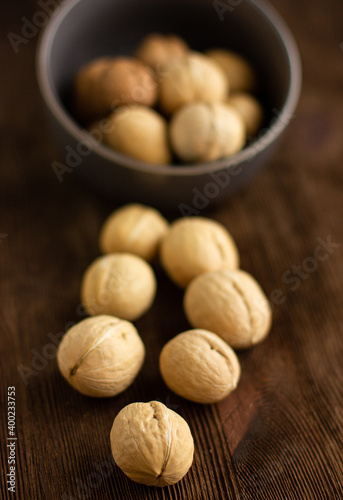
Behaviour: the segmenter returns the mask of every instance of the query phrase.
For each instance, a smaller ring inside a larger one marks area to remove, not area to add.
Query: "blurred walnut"
[[[175,35],[169,35],[154,33],[149,35],[142,41],[137,50],[135,55],[141,62],[149,66],[158,72],[168,63],[173,60],[184,56],[189,50],[188,46],[183,39]]]
[[[214,49],[206,51],[205,54],[214,61],[215,61],[225,74],[229,82],[231,93],[242,91],[251,92],[256,89],[256,76],[253,68],[249,62],[243,57],[231,51],[223,49]]]
[[[138,204],[130,204],[122,207],[112,213],[106,220],[101,230],[100,239],[100,246],[103,253],[109,253],[125,251],[139,256],[150,262],[156,255],[160,241],[166,233],[168,229],[168,223],[160,213],[153,208]]]
[[[115,108],[121,105],[136,104],[151,106],[155,104],[157,97],[157,84],[152,74],[151,70],[147,69],[141,62],[133,58],[119,57],[117,58],[103,58],[92,61],[81,68],[76,77],[74,91],[75,109],[78,116],[89,121],[102,117],[108,114]]]
[[[222,101],[227,97],[229,85],[224,73],[217,64],[207,57],[202,54],[195,52],[190,52],[186,56],[172,61],[164,67],[164,75],[160,83],[160,103],[163,110],[168,114],[172,113],[185,104],[198,101],[215,102]]]
[[[236,109],[241,116],[243,120],[246,127],[247,136],[252,136],[256,134],[261,126],[263,119],[263,110],[261,105],[257,99],[251,95],[243,92],[239,92],[232,95],[224,102],[227,104]]]
[[[170,135],[172,147],[174,151],[181,160],[188,162],[206,162],[233,155],[243,148],[246,138],[246,129],[241,115],[233,108],[221,103],[193,103],[183,107],[176,112],[171,121],[170,128]]]
[[[76,117],[82,121],[90,121],[104,116],[108,113],[110,108],[107,101],[106,97],[99,93],[100,82],[101,82],[107,72],[112,60],[108,57],[104,57],[96,59],[81,67],[75,78],[74,86],[73,101],[72,105],[76,115]]]
[[[171,157],[168,141],[167,124],[164,118],[157,112],[147,107],[138,105],[131,107],[121,107],[110,116],[111,125],[108,130],[104,135],[104,143],[120,153],[145,162],[162,165],[170,163]]]

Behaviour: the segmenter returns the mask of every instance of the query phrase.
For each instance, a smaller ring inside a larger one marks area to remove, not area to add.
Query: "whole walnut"
[[[155,164],[167,164],[171,162],[171,155],[168,140],[168,132],[166,120],[157,112],[147,107],[138,105],[133,107],[121,107],[110,116],[111,125],[104,134],[104,143],[119,152],[136,159]]]
[[[171,144],[174,151],[181,160],[188,162],[205,162],[232,155],[236,153],[242,149],[246,140],[246,129],[241,115],[233,108],[221,103],[203,103],[199,102],[186,105],[177,111],[173,117],[170,124],[170,134]]]
[[[161,240],[168,230],[168,223],[160,213],[154,208],[138,204],[130,204],[122,207],[113,212],[106,220],[101,230],[100,237],[100,247],[103,253],[124,252],[128,252],[139,256],[150,262],[155,257]]]
[[[160,357],[160,372],[167,386],[174,392],[183,397],[195,402],[207,404],[215,403],[223,399],[236,388],[240,375],[240,366],[237,356],[227,343],[215,334],[206,330],[196,329],[184,332],[171,339],[162,349]]]
[[[155,296],[156,290],[156,281],[154,273],[151,267],[148,263],[138,256],[126,253],[113,253],[98,258],[88,267],[84,274],[81,287],[81,296],[82,302],[87,312],[91,315],[109,314],[125,319],[134,321],[144,314],[151,306]]]
[[[170,227],[170,229],[163,239],[160,248],[160,255],[162,264],[167,273],[172,280],[181,287],[185,287],[194,278],[200,274],[213,270],[225,267],[231,269],[236,269],[239,264],[239,254],[235,242],[224,226],[217,222],[210,219],[199,217],[177,219]]]
[[[172,60],[182,57],[189,51],[189,47],[183,39],[178,36],[170,34],[165,34],[153,33],[144,38],[138,48],[135,55],[142,63],[149,66],[158,72],[163,69],[164,66]]]
[[[83,394],[95,397],[112,397],[124,391],[134,380],[141,368],[144,361],[145,353],[144,345],[136,329],[131,323],[112,316],[101,315],[93,318],[88,318],[75,325],[67,331],[59,346],[57,354],[57,360],[60,371],[70,385]]]
[[[195,278],[190,284],[186,291],[184,299],[184,307],[187,318],[193,327],[206,329],[216,333],[232,347],[236,349],[244,349],[261,342],[269,332],[271,326],[272,314],[270,304],[256,280],[249,274],[241,270],[220,269],[215,271],[203,274]]]
[[[148,403],[139,402],[130,404],[122,409],[114,420],[110,436],[112,454],[116,463],[127,476],[133,481],[151,486],[163,487],[176,483],[185,476],[192,464],[194,451],[194,444],[191,432],[187,423],[182,417],[158,401],[152,401]]]
[[[229,85],[224,73],[218,65],[209,58],[202,54],[195,52],[191,52],[181,58],[172,61],[164,67],[164,75],[160,82],[160,101],[161,107],[165,113],[170,114],[182,106],[189,103],[198,101],[215,102],[224,100],[228,96]]]
[[[238,92],[231,95],[230,98],[225,101],[225,103],[235,108],[242,118],[246,127],[247,135],[250,136],[254,136],[261,126],[263,119],[263,109],[261,105],[257,99],[251,95],[247,93],[242,92]]]
[[[257,81],[255,72],[252,66],[245,58],[238,54],[225,49],[213,49],[206,51],[206,55],[218,64],[218,65],[223,71],[229,81],[231,94],[238,91],[253,92],[256,88],[256,81]]]
[[[97,119],[106,115],[109,111],[108,99],[99,90],[100,85],[103,78],[111,64],[113,58],[107,57],[98,58],[81,67],[76,76],[74,84],[73,101],[72,106],[77,118],[84,122]]]
[[[105,116],[118,106],[133,104],[139,104],[149,106],[153,106],[157,99],[158,87],[152,72],[139,61],[137,59],[126,57],[119,57],[115,58],[103,58],[94,60],[82,67],[76,77],[74,94],[77,112],[90,120]]]

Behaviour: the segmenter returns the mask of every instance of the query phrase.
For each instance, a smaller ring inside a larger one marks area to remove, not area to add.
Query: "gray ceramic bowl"
[[[301,69],[298,51],[292,36],[279,15],[267,4],[260,0],[227,0],[220,2],[205,0],[72,0],[63,4],[53,16],[41,38],[38,51],[38,78],[41,91],[48,109],[54,133],[62,151],[61,157],[57,159],[54,168],[60,172],[60,179],[73,175],[80,175],[96,188],[109,195],[116,201],[137,201],[163,208],[175,209],[182,213],[197,213],[201,209],[224,200],[253,177],[269,157],[293,114],[298,100],[301,84]],[[201,51],[214,47],[226,47],[237,51],[253,62],[259,74],[262,100],[266,111],[266,123],[256,139],[233,157],[196,165],[157,166],[141,162],[117,153],[91,139],[74,119],[68,110],[67,101],[74,75],[81,65],[94,58],[105,55],[131,55],[143,37],[151,32],[176,33],[183,37],[193,49]]]

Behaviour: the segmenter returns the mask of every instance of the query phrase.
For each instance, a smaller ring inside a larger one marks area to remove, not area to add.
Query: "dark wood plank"
[[[217,214],[230,228],[233,224],[243,255],[243,266],[257,277],[271,298],[274,289],[282,289],[282,304],[274,303],[274,325],[271,335],[261,346],[240,355],[243,377],[237,392],[218,406],[244,499],[265,498],[272,499],[295,498],[337,499],[343,497],[342,435],[343,379],[341,364],[343,351],[342,330],[342,211],[343,207],[341,159],[343,155],[343,144],[340,137],[343,124],[341,111],[343,103],[341,85],[343,74],[343,53],[339,45],[342,40],[342,18],[336,14],[343,9],[339,2],[329,2],[324,5],[307,1],[286,3],[275,0],[275,5],[292,27],[298,40],[303,61],[304,83],[302,98],[283,145],[265,172],[243,193],[233,199],[228,210],[221,209]],[[312,258],[319,241],[326,241],[329,236],[338,246],[317,265],[305,260]],[[283,275],[294,266],[314,266],[313,272],[302,271],[307,278],[294,281],[295,272]]]
[[[208,214],[226,225],[236,238],[242,255],[242,267],[256,276],[271,299],[276,288],[282,290],[282,303],[274,303],[274,326],[269,338],[260,346],[240,354],[242,377],[238,390],[219,405],[206,407],[189,403],[169,392],[158,375],[158,355],[165,341],[189,326],[182,312],[182,293],[169,282],[158,266],[159,293],[152,310],[136,324],[147,346],[147,359],[141,374],[130,389],[116,398],[99,401],[84,397],[72,390],[57,372],[53,343],[70,324],[83,318],[78,304],[80,280],[85,267],[98,254],[97,237],[101,223],[114,206],[82,185],[71,175],[60,185],[49,166],[58,154],[44,122],[43,109],[34,74],[35,36],[14,55],[6,36],[9,31],[20,33],[23,15],[31,18],[38,8],[34,2],[21,1],[3,5],[0,45],[1,80],[0,215],[0,239],[1,411],[1,498],[11,498],[5,485],[6,457],[6,395],[8,386],[16,386],[17,418],[17,498],[34,499],[56,498],[133,499],[285,499],[338,499],[343,497],[343,375],[341,367],[343,350],[342,329],[342,246],[336,248],[292,291],[295,282],[285,283],[284,273],[313,255],[320,240],[343,243],[342,212],[342,172],[343,144],[341,139],[343,95],[342,4],[337,0],[315,4],[309,0],[272,1],[293,29],[300,45],[304,67],[304,90],[300,104],[284,142],[266,170],[248,187],[221,207]],[[137,400],[145,401],[158,399],[177,411],[188,421],[194,435],[196,448],[194,464],[189,474],[176,486],[163,489],[153,489],[131,483],[110,461],[109,433],[113,419],[124,405]],[[35,371],[24,380],[20,374],[25,366]]]

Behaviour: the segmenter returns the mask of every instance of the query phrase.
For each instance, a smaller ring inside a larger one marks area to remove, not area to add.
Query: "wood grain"
[[[339,0],[314,3],[307,0],[272,1],[290,25],[300,46],[304,71],[304,85],[301,101],[283,144],[264,172],[247,188],[208,215],[226,224],[236,239],[242,255],[242,267],[254,275],[274,302],[274,326],[265,343],[239,354],[243,376],[237,390],[218,406],[203,406],[190,403],[169,392],[158,374],[158,355],[166,340],[189,327],[182,311],[182,293],[170,283],[158,266],[159,292],[152,310],[136,324],[147,347],[146,364],[131,389],[113,399],[100,401],[84,397],[69,387],[58,372],[53,347],[67,327],[83,318],[79,305],[79,283],[85,267],[98,255],[97,237],[102,221],[115,206],[81,184],[71,175],[59,185],[49,165],[58,155],[45,124],[42,104],[34,77],[35,37],[14,54],[6,36],[10,31],[20,33],[23,15],[30,19],[38,8],[34,0],[3,4],[0,49],[1,77],[0,222],[1,428],[1,498],[14,498],[7,491],[5,474],[7,470],[6,429],[7,386],[16,386],[17,499],[87,498],[98,499],[307,499],[343,499],[343,335],[342,228],[343,89],[343,6]],[[181,414],[189,423],[195,439],[195,461],[188,475],[177,485],[161,490],[131,483],[110,459],[109,433],[114,417],[126,403],[158,399]],[[308,267],[318,245],[329,238],[338,245],[303,279],[294,280],[293,266]],[[34,370],[25,383],[17,368],[25,366]]]

